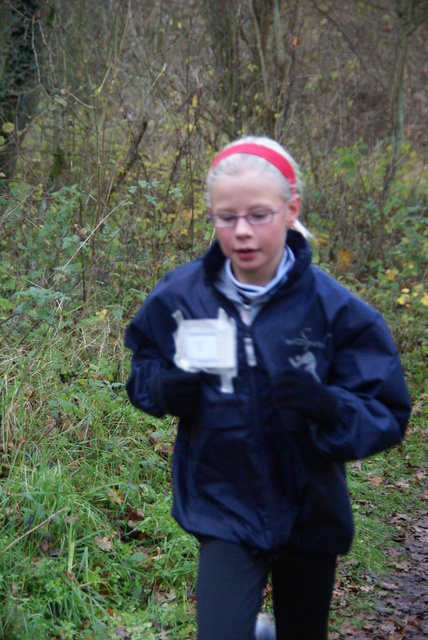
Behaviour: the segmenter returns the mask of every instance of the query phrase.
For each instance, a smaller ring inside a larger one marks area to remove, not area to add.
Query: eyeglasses
[[[216,228],[231,228],[235,227],[239,218],[243,218],[252,226],[259,226],[271,223],[274,217],[282,208],[282,206],[276,211],[265,209],[256,210],[244,215],[237,215],[232,213],[226,212],[211,213],[207,216],[208,218]]]

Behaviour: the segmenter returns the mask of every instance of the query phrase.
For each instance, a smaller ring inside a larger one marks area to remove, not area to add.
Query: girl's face
[[[246,284],[265,285],[273,278],[283,255],[287,231],[298,217],[300,209],[300,197],[295,195],[288,203],[281,197],[274,177],[262,174],[252,169],[245,169],[239,175],[222,176],[211,188],[211,213],[223,212],[241,216],[263,209],[277,212],[270,223],[258,226],[251,226],[245,218],[239,217],[234,227],[216,228],[216,232],[222,251],[231,261],[234,274],[238,281]]]

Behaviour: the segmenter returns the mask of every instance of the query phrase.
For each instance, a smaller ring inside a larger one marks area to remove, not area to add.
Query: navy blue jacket
[[[345,462],[366,457],[400,443],[404,435],[410,411],[409,399],[396,347],[381,315],[321,270],[311,265],[311,248],[300,234],[290,231],[287,240],[297,259],[287,282],[278,288],[249,327],[242,322],[234,304],[212,286],[225,259],[217,242],[204,257],[171,272],[155,287],[126,330],[125,345],[133,350],[132,369],[127,388],[131,403],[151,415],[160,416],[161,412],[150,396],[150,383],[161,369],[173,366],[175,321],[172,313],[180,309],[185,319],[216,318],[220,307],[237,321],[238,371],[233,394],[222,394],[216,378],[203,384],[203,399],[199,411],[180,421],[173,456],[173,516],[185,530],[197,536],[211,536],[268,550],[289,542],[310,550],[331,554],[341,554],[349,550],[353,534],[353,521],[346,483]],[[276,409],[272,400],[272,382],[291,362],[311,368],[319,380],[333,391],[340,405],[340,419],[335,425],[321,426],[294,412]],[[258,365],[249,367],[244,348],[244,336],[252,337]]]

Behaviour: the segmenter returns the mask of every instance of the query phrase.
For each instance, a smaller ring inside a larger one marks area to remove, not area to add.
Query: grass
[[[129,358],[122,345],[123,324],[101,315],[75,326],[59,323],[54,328],[39,324],[25,338],[2,348],[0,467],[0,636],[9,640],[86,639],[129,637],[134,639],[195,639],[194,599],[198,545],[170,517],[170,465],[175,426],[173,419],[154,420],[130,407],[124,388]],[[422,347],[418,345],[404,355],[416,407],[407,439],[403,446],[349,467],[349,482],[356,520],[356,538],[351,554],[342,560],[340,574],[348,583],[361,584],[368,572],[384,575],[392,565],[387,549],[399,545],[393,514],[410,514],[426,507],[419,473],[426,464],[428,449],[424,426],[427,414],[423,394]],[[370,608],[370,594],[360,593],[351,606],[356,611]],[[332,625],[340,625],[340,619],[335,617]]]
[[[0,543],[0,638],[98,638],[115,637],[117,629],[132,629],[132,638],[158,638],[161,629],[171,629],[174,638],[191,638],[193,625],[193,599],[196,547],[195,542],[181,531],[170,516],[170,459],[174,428],[171,420],[151,421],[129,406],[122,382],[112,382],[113,373],[124,357],[119,336],[111,344],[111,366],[99,357],[106,328],[102,320],[83,330],[79,344],[91,345],[69,358],[75,339],[51,336],[39,350],[21,351],[18,358],[8,362],[8,353],[3,353],[0,513],[1,538]]]

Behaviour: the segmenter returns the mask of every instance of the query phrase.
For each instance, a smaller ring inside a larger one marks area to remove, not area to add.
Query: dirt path
[[[339,633],[331,633],[330,640],[344,640],[350,638],[354,640],[428,640],[428,511],[418,514],[416,521],[401,515],[402,525],[398,524],[397,529],[398,540],[402,543],[402,549],[391,549],[389,554],[395,567],[386,579],[371,575],[366,575],[366,585],[350,588],[345,581],[340,581],[335,591],[336,611],[342,616],[348,616],[342,624]],[[356,596],[350,592],[356,590],[373,593],[374,610],[365,615],[351,616],[345,603]]]

